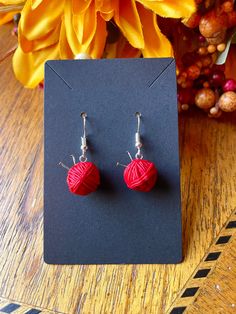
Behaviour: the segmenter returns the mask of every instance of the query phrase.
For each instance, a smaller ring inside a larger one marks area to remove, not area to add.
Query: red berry
[[[233,79],[227,79],[224,84],[223,87],[222,86],[224,92],[231,91],[236,91],[236,81]]]
[[[203,67],[207,67],[211,65],[212,61],[212,57],[209,55],[205,56],[201,58],[202,65]]]
[[[206,40],[206,38],[204,36],[200,35],[199,35],[198,39],[200,43],[204,43]]]
[[[234,5],[232,1],[225,1],[221,6],[224,12],[229,13],[233,11],[234,7]]]
[[[204,75],[208,77],[212,74],[212,72],[210,68],[204,68],[202,71],[202,75]]]
[[[192,65],[188,67],[187,70],[187,74],[189,79],[192,80],[193,80],[199,77],[201,71],[199,67],[196,65]]]
[[[215,72],[214,70],[210,79],[210,83],[215,87],[219,87],[222,86],[225,80],[225,74],[221,71],[219,71],[215,70]]]

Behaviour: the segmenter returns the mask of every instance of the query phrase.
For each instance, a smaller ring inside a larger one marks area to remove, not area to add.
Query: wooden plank
[[[0,296],[38,307],[65,313],[138,313],[165,313],[176,298],[179,292],[201,260],[210,245],[235,207],[236,173],[235,151],[236,135],[235,115],[227,115],[219,121],[208,119],[205,114],[196,112],[180,118],[180,128],[181,180],[182,193],[184,262],[178,265],[147,265],[49,266],[43,263],[42,254],[43,228],[42,224],[43,213],[43,93],[39,90],[25,90],[14,78],[11,67],[11,60],[9,58],[0,64],[0,105],[0,160],[1,182],[0,196],[1,202],[0,223]],[[1,29],[6,35],[9,27]],[[0,44],[3,37],[0,36]]]
[[[216,268],[200,290],[198,297],[194,302],[188,309],[186,313],[192,314],[199,313],[211,313],[212,309],[218,314],[222,313],[232,314],[236,313],[236,250],[236,237],[234,237],[231,243],[227,247],[227,249],[223,251],[222,256],[217,264]]]
[[[235,313],[236,309],[236,226],[236,213],[234,210],[227,222],[206,253],[201,262],[195,270],[179,294],[177,298],[170,308],[166,313],[173,314],[177,314],[178,312],[194,314],[201,313],[212,313],[212,309],[214,308],[214,313]],[[219,239],[227,239],[227,241],[221,241],[219,244]]]

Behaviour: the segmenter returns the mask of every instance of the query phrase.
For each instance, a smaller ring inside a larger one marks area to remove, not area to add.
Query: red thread
[[[135,159],[125,168],[124,175],[124,179],[129,189],[146,192],[150,191],[154,186],[156,182],[158,173],[154,163],[151,162],[147,160],[139,159]]]
[[[79,162],[70,168],[68,172],[67,179],[68,189],[69,187],[70,192],[74,193],[78,195],[87,195],[90,193],[95,191],[100,183],[100,176],[99,171],[95,164],[91,162]]]

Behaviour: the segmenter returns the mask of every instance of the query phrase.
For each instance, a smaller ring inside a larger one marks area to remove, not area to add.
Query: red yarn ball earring
[[[117,163],[117,165],[121,165],[125,167],[124,174],[124,180],[128,188],[133,190],[145,192],[149,192],[154,186],[156,182],[158,173],[154,163],[150,161],[143,159],[143,155],[141,154],[141,150],[142,144],[140,134],[140,125],[141,113],[136,112],[136,116],[138,120],[138,126],[137,131],[135,134],[135,147],[137,148],[137,152],[134,159],[132,158],[130,153],[127,152],[131,160],[131,161],[127,166]]]
[[[100,183],[100,176],[99,171],[95,164],[87,161],[86,152],[88,148],[86,138],[86,122],[87,114],[82,111],[81,116],[83,120],[83,135],[81,138],[81,146],[82,154],[79,158],[79,162],[77,164],[73,155],[71,155],[74,165],[70,168],[65,165],[61,162],[59,164],[68,170],[67,179],[67,184],[70,192],[79,195],[84,196],[96,191],[96,190]]]

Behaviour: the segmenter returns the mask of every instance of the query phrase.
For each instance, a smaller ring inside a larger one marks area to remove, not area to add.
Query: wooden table
[[[236,313],[236,242],[234,221],[236,221],[236,166],[236,115],[226,115],[218,120],[209,119],[204,113],[196,111],[180,116],[179,126],[180,138],[183,227],[184,261],[178,265],[140,265],[54,266],[44,264],[42,256],[43,230],[43,91],[38,89],[32,90],[25,89],[15,80],[11,67],[11,58],[9,57],[0,63],[0,165],[1,169],[0,182],[0,256],[0,312],[3,313],[12,306],[14,313],[25,313],[33,308],[30,313],[81,313],[85,314],[110,313],[124,314],[129,313],[169,313],[172,308],[180,307],[172,313],[182,313],[186,306],[185,313]],[[4,54],[4,49],[8,49],[6,43],[14,41],[9,34],[10,27],[6,26],[0,29],[0,54]],[[194,278],[200,269],[210,269],[206,277]],[[205,261],[207,254],[217,252],[219,257],[213,254],[214,260]],[[226,243],[216,244],[219,237],[226,239]],[[223,228],[226,222],[232,224],[227,228]]]

